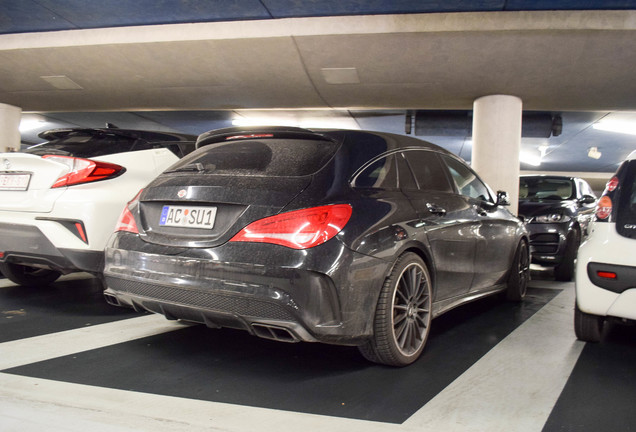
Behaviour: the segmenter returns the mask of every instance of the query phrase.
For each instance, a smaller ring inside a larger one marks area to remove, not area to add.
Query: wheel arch
[[[426,266],[431,280],[433,293],[435,296],[436,284],[436,275],[434,258],[429,248],[427,248],[425,244],[416,241],[412,241],[403,245],[394,256],[392,264],[387,269],[384,279],[390,275],[400,257],[406,253],[413,253],[421,258]],[[379,291],[375,300],[377,308],[377,303],[380,294]]]

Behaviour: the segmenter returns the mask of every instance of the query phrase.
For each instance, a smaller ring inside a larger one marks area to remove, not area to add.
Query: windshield
[[[532,177],[530,178],[521,178],[519,188],[519,198],[529,200],[564,200],[573,199],[575,191],[573,181],[569,179],[546,177]]]

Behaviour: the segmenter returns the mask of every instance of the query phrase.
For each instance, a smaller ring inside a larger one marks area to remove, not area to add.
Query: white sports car
[[[49,141],[28,148],[25,152],[0,153],[0,271],[13,282],[23,285],[39,285],[52,282],[62,274],[80,271],[100,274],[103,266],[103,251],[107,240],[114,230],[118,217],[128,201],[145,185],[168,167],[193,150],[196,136],[182,134],[105,128],[107,129],[59,129],[40,133],[40,137]]]

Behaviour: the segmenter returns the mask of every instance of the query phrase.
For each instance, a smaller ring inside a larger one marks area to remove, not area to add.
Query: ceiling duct
[[[415,114],[415,135],[422,136],[472,136],[472,111],[417,111]],[[547,138],[551,136],[559,136],[562,131],[562,120],[561,116],[543,112],[524,112],[522,116],[522,137],[537,138]]]

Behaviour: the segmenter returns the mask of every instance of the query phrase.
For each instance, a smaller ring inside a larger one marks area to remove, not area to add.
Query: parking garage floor
[[[140,314],[105,304],[98,281],[86,274],[65,276],[49,287],[25,288],[0,278],[0,431],[301,431],[587,431],[636,429],[635,328],[610,325],[601,344],[586,344],[576,340],[572,329],[574,284],[553,282],[548,271],[535,269],[526,300],[521,305],[491,298],[460,307],[433,321],[432,332],[423,357],[409,368],[397,369],[367,363],[354,348],[312,344],[288,344],[260,339],[236,330],[215,330],[165,320],[162,316]]]

